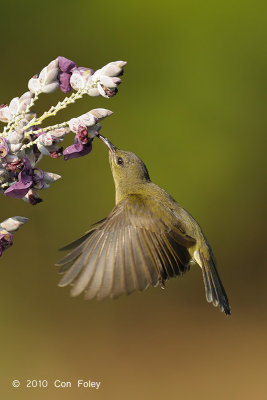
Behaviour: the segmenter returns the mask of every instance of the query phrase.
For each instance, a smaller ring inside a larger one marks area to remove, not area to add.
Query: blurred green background
[[[257,1],[134,1],[38,1],[1,3],[0,26],[1,71],[0,76],[1,104],[26,91],[28,79],[60,54],[72,59],[79,65],[96,69],[111,61],[123,59],[128,61],[118,95],[111,99],[87,97],[57,116],[59,122],[97,107],[110,108],[115,114],[103,122],[102,133],[120,148],[136,152],[147,164],[152,179],[166,190],[197,219],[212,244],[219,266],[219,270],[232,306],[232,316],[228,318],[206,302],[201,273],[196,267],[182,279],[170,280],[165,291],[155,288],[113,301],[84,301],[82,297],[70,298],[68,289],[57,288],[57,268],[53,266],[60,256],[56,249],[83,233],[90,224],[106,216],[114,205],[114,191],[106,147],[96,140],[90,156],[70,161],[43,159],[39,167],[61,174],[63,179],[41,194],[45,201],[36,207],[1,196],[1,220],[14,215],[28,216],[31,221],[16,234],[14,246],[1,257],[0,328],[1,354],[1,398],[8,399],[161,399],[208,400],[266,398],[267,348],[266,242],[264,182],[264,162],[266,151],[264,141],[266,78],[266,3]],[[76,381],[80,379],[101,381],[100,390],[76,389]],[[48,389],[25,389],[26,379],[48,379]],[[42,96],[36,110],[44,110],[63,96],[56,94]],[[52,382],[56,379],[72,381],[72,389],[55,389]],[[15,379],[21,380],[22,386],[15,390],[10,383]]]

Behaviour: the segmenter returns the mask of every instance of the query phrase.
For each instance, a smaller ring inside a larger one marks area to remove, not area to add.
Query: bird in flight
[[[170,278],[182,275],[189,270],[191,265],[198,265],[202,271],[207,301],[220,308],[226,315],[230,315],[230,308],[227,296],[219,276],[212,250],[199,225],[189,213],[183,208],[164,190],[151,181],[145,164],[133,153],[120,150],[113,145],[110,141],[99,134],[98,137],[105,143],[109,150],[109,158],[116,191],[116,205],[108,216],[94,225],[80,238],[61,249],[70,252],[55,265],[61,266],[59,272],[64,274],[59,283],[61,287],[71,285],[71,295],[76,296],[84,292],[86,300],[96,297],[99,301],[108,297],[116,298],[124,294],[128,295],[134,291],[142,291],[150,286],[164,285],[165,281]]]

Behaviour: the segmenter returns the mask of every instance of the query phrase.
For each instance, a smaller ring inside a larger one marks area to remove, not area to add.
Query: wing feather
[[[169,278],[184,273],[189,267],[190,256],[187,248],[194,244],[195,240],[187,235],[184,228],[178,220],[177,227],[166,209],[154,199],[130,195],[115,207],[109,216],[97,224],[82,237],[73,243],[78,245],[57,264],[61,266],[61,272],[65,273],[60,282],[60,286],[72,285],[71,293],[74,297],[85,290],[85,298],[90,299],[96,297],[100,300],[109,297],[115,298],[123,294],[129,294],[136,290],[142,291],[151,285],[155,286]],[[65,248],[70,250],[74,246],[70,244]]]
[[[97,294],[97,298],[100,300],[104,299],[104,298],[108,297],[111,291],[114,279],[114,270],[116,266],[116,257],[118,246],[118,229],[114,229],[113,237],[112,238],[110,243],[109,250],[107,254],[105,262],[106,262],[105,273],[104,271],[102,282]]]
[[[104,234],[105,233],[100,231],[97,236],[99,236],[93,246],[93,248],[89,247],[85,248],[85,254],[81,261],[83,265],[82,264],[83,269],[80,274],[74,282],[71,291],[71,296],[76,296],[83,292],[90,282],[94,275],[97,271],[99,263],[100,256],[107,241],[108,236]]]
[[[111,233],[109,232],[107,233],[106,234],[105,239],[101,245],[101,249],[99,253],[98,258],[96,258],[95,265],[96,263],[97,267],[89,282],[90,283],[86,286],[86,290],[85,297],[86,299],[90,299],[94,298],[97,294],[101,286],[105,272],[108,267],[108,261],[109,263],[108,257],[109,249],[112,245],[112,241],[110,237]]]
[[[65,274],[59,283],[59,286],[65,286],[73,282],[86,264],[87,260],[90,258],[92,250],[99,242],[103,234],[99,233],[97,234],[99,235],[96,234],[92,236],[91,237],[85,244],[83,253],[77,258],[70,268]]]

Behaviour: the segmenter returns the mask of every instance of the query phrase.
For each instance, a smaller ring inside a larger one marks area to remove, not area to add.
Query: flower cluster
[[[44,155],[57,158],[63,155],[65,160],[76,158],[89,154],[92,149],[92,140],[98,135],[101,128],[100,121],[113,113],[103,108],[94,109],[80,116],[52,126],[41,127],[42,122],[47,118],[56,114],[85,95],[94,96],[112,97],[118,92],[117,88],[121,81],[120,77],[123,73],[123,68],[127,62],[121,61],[111,62],[95,72],[90,68],[79,67],[72,61],[64,57],[59,56],[42,69],[40,73],[33,76],[28,83],[28,91],[21,96],[13,98],[9,104],[0,104],[0,121],[7,124],[0,135],[0,193],[15,198],[21,198],[29,203],[34,205],[42,201],[37,191],[47,188],[61,176],[40,170],[36,165]],[[58,89],[64,93],[73,92],[68,96],[38,117],[31,109],[42,93],[51,93]],[[23,217],[12,217],[0,224],[0,256],[6,248],[12,245],[13,233],[19,226],[28,220]],[[61,145],[65,136],[71,132],[75,133],[74,144],[64,149]]]
[[[58,111],[66,107],[86,94],[90,96],[102,96],[108,98],[114,96],[117,92],[117,87],[121,82],[120,77],[126,62],[122,61],[112,62],[94,72],[91,68],[79,67],[72,61],[64,57],[59,56],[29,80],[28,85],[29,90],[20,97],[13,98],[9,104],[0,104],[0,121],[8,124],[0,135],[0,191],[6,195],[15,198],[20,198],[34,205],[41,201],[37,191],[48,187],[53,182],[61,177],[56,174],[43,171],[35,166],[44,155],[57,158],[63,155],[65,160],[80,157],[90,153],[94,137],[98,135],[101,126],[99,122],[113,113],[111,111],[101,108],[95,109],[80,116],[59,124],[42,128],[41,124],[46,118],[56,115]],[[65,93],[73,91],[71,95],[38,117],[31,109],[41,93],[50,93],[58,89]],[[61,143],[66,135],[71,132],[75,133],[74,144],[63,149]]]
[[[0,224],[0,256],[1,256],[4,250],[5,250],[13,244],[13,233],[18,230],[21,225],[25,224],[28,220],[27,218],[18,216],[16,216],[7,219]]]

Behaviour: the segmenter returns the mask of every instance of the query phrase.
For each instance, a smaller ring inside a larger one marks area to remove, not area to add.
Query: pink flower
[[[72,90],[72,88],[70,84],[70,79],[72,74],[72,70],[78,66],[72,61],[64,57],[60,56],[58,58],[58,63],[60,71],[59,76],[59,78],[60,88],[62,92],[66,93]]]

